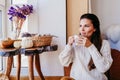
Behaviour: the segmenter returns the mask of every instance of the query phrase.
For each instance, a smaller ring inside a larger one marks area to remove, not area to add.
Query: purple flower
[[[23,5],[23,7],[21,7],[22,13],[25,15],[30,15],[28,14],[33,13],[33,6],[31,5],[32,6],[28,5]]]
[[[10,18],[9,18],[12,22],[13,18],[13,17],[17,17],[21,18],[26,19],[26,16],[32,13],[33,13],[33,6],[31,5],[24,5],[21,7],[17,5],[14,7],[12,5],[8,11],[8,15],[10,15]]]

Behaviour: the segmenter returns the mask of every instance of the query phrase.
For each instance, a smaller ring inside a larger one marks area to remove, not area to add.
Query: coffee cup
[[[74,42],[76,46],[84,46],[86,41],[83,36],[79,35],[74,35]]]

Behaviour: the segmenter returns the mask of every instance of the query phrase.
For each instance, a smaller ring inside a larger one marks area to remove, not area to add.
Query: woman
[[[59,57],[60,61],[63,66],[69,66],[70,63],[72,63],[71,71],[70,76],[76,80],[107,80],[107,78],[104,73],[109,69],[112,63],[111,53],[110,46],[107,40],[102,40],[101,35],[100,28],[100,24],[98,19],[96,15],[88,13],[83,15],[82,15],[80,19],[80,23],[79,32],[80,35],[74,36],[70,36],[68,40],[68,42],[64,50],[60,53]],[[77,42],[77,46],[76,44]]]

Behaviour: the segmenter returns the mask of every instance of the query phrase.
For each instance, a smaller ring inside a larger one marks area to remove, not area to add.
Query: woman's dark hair
[[[91,20],[92,23],[94,28],[95,28],[95,32],[93,33],[91,37],[91,41],[96,47],[99,52],[100,52],[101,47],[102,45],[102,41],[100,29],[100,24],[99,20],[97,16],[93,14],[87,13],[88,14],[83,14],[80,18],[80,20],[85,18]],[[92,58],[91,57],[89,64],[88,65],[88,69],[91,70],[95,68],[96,68],[96,67],[93,62]],[[100,54],[102,55],[101,52]]]
[[[80,20],[85,18],[91,20],[91,21],[93,25],[93,26],[96,30],[93,34],[91,38],[91,42],[95,45],[98,50],[99,51],[100,51],[102,43],[102,41],[100,29],[100,23],[98,17],[96,15],[89,13],[85,14],[83,14],[80,18]]]

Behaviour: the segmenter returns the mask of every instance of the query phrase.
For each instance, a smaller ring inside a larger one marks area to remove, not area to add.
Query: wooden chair
[[[64,67],[64,77],[63,77],[59,80],[75,80],[75,79],[68,77],[70,76],[70,72],[72,64],[72,63],[68,66],[70,67]]]
[[[120,51],[119,51],[115,49],[111,49],[111,53],[113,60],[113,64],[112,64],[110,69],[105,73],[109,80],[120,80]],[[71,63],[69,67],[64,67],[64,76],[70,76],[70,72],[72,64]]]
[[[111,53],[113,59],[113,63],[109,71],[109,80],[120,80],[120,51],[113,49],[112,48]]]
[[[61,80],[76,80],[68,76],[65,76],[60,79]]]

